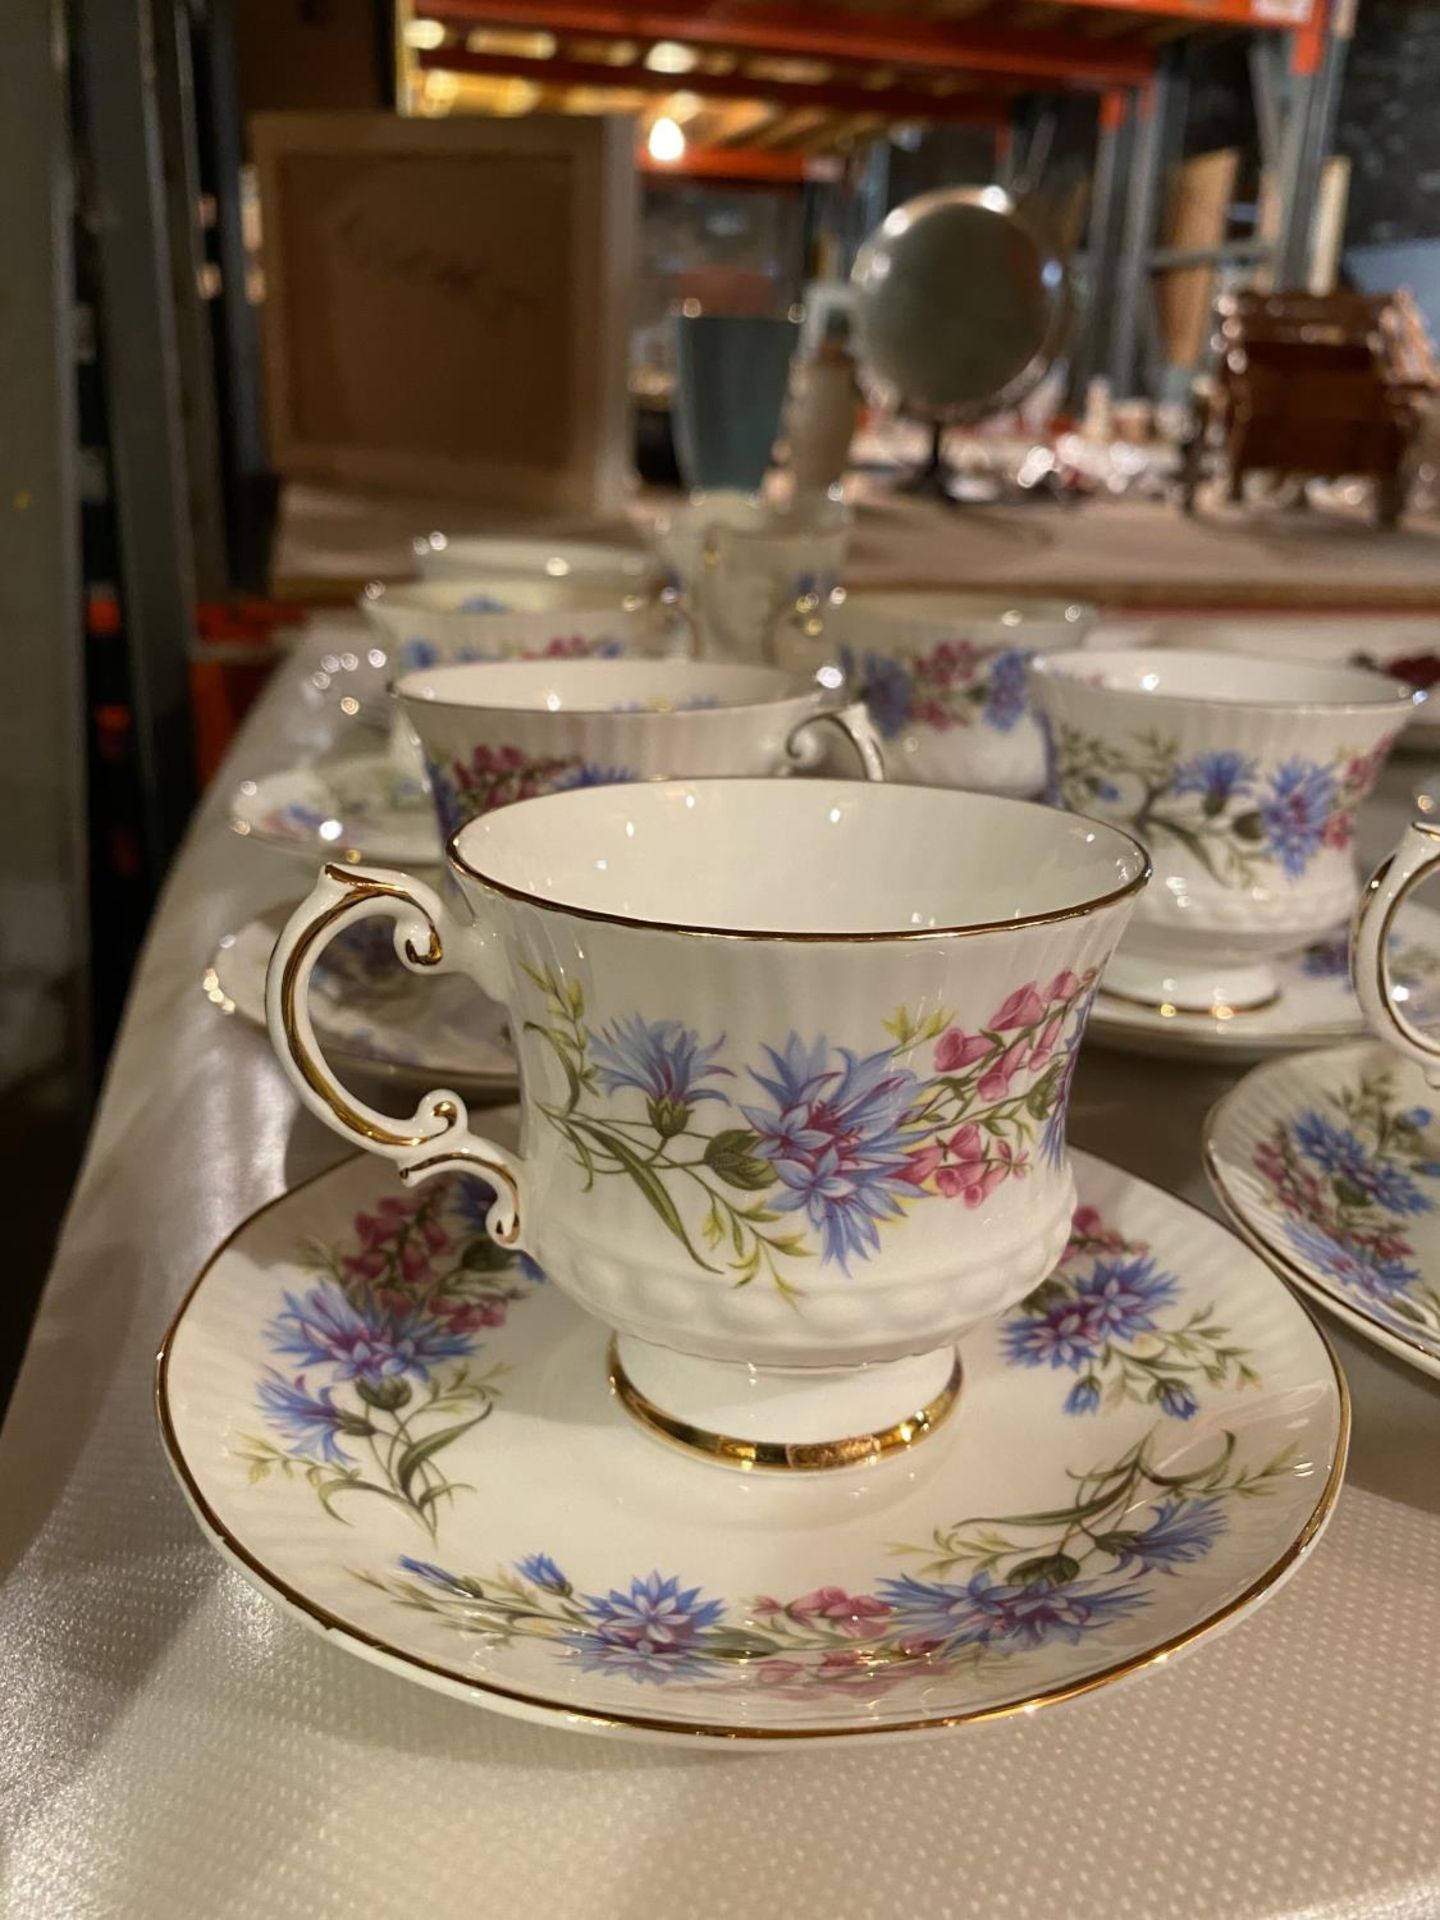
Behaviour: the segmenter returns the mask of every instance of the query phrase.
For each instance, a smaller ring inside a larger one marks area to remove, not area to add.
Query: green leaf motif
[[[748,1191],[761,1192],[775,1183],[774,1169],[770,1162],[756,1154],[755,1149],[759,1144],[758,1136],[747,1128],[723,1129],[707,1142],[704,1158],[704,1164],[729,1185]]]
[[[485,1418],[489,1411],[488,1406],[484,1412],[471,1419],[436,1431],[406,1446],[399,1456],[396,1466],[395,1480],[402,1493],[409,1495],[414,1478],[420,1468],[446,1447]]]
[[[703,1259],[692,1243],[673,1199],[655,1170],[619,1133],[578,1115],[572,1115],[571,1125],[582,1130],[623,1167],[661,1220],[705,1271],[716,1272],[716,1268]]]

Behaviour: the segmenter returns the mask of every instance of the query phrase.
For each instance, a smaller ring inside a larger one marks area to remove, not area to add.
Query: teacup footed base
[[[1266,962],[1203,962],[1182,963],[1148,954],[1119,952],[1113,955],[1101,978],[1102,993],[1149,1007],[1208,1013],[1221,1017],[1228,1011],[1253,1011],[1276,1002],[1280,989],[1276,971]]]
[[[770,1369],[685,1355],[627,1335],[615,1335],[609,1344],[607,1360],[611,1391],[630,1416],[652,1436],[712,1462],[748,1471],[815,1472],[868,1464],[918,1443],[943,1422],[958,1400],[962,1378],[962,1360],[953,1345],[898,1360],[840,1369]]]

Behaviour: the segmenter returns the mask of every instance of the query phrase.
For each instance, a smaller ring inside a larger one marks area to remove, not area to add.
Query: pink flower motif
[[[852,1596],[839,1587],[830,1586],[818,1589],[792,1602],[788,1611],[797,1620],[823,1619],[849,1637],[860,1638],[868,1636],[871,1622],[884,1617],[891,1611],[889,1605],[870,1596]]]
[[[1011,1030],[1033,1026],[1044,1019],[1047,1011],[1046,1004],[1037,992],[1033,982],[1012,991],[988,1023],[989,1027],[997,1031]]]
[[[935,1067],[938,1072],[947,1073],[960,1071],[994,1051],[996,1043],[984,1034],[968,1034],[958,1027],[950,1027],[937,1041],[935,1055]]]
[[[772,1596],[764,1595],[756,1598],[751,1606],[751,1613],[756,1619],[774,1618],[784,1614],[785,1610],[784,1604]]]
[[[804,1678],[806,1669],[800,1661],[772,1657],[760,1663],[754,1670],[755,1677],[759,1685],[777,1687],[790,1686]]]
[[[1354,838],[1355,824],[1353,815],[1343,810],[1330,815],[1324,824],[1321,834],[1321,843],[1330,848],[1343,851],[1351,845]]]
[[[506,1318],[506,1301],[495,1297],[490,1297],[475,1301],[443,1299],[431,1301],[431,1310],[435,1317],[443,1322],[452,1332],[469,1334],[503,1325]]]
[[[427,1249],[413,1238],[401,1249],[399,1265],[404,1278],[414,1286],[431,1278],[430,1267],[430,1255]]]
[[[1066,1000],[1072,997],[1081,985],[1080,977],[1068,968],[1063,970],[1054,977],[1043,991],[1043,999],[1052,1003],[1058,1000]]]
[[[375,1279],[386,1269],[386,1256],[377,1248],[371,1248],[361,1254],[344,1256],[342,1264],[347,1272],[359,1278],[368,1279]]]
[[[906,1157],[905,1165],[901,1168],[896,1177],[916,1187],[922,1186],[936,1171],[943,1159],[943,1150],[938,1146],[932,1145],[911,1151]]]
[[[1057,1014],[1051,1018],[1038,1038],[1030,1054],[1028,1064],[1031,1069],[1038,1068],[1046,1064],[1052,1055],[1063,1028],[1063,1018]]]
[[[1005,1098],[1009,1092],[1011,1079],[1020,1068],[1029,1053],[1029,1043],[1022,1039],[1014,1042],[993,1061],[979,1080],[977,1091],[982,1100],[993,1102]]]
[[[978,1123],[967,1122],[952,1135],[947,1143],[949,1153],[958,1161],[984,1160],[984,1143]]]

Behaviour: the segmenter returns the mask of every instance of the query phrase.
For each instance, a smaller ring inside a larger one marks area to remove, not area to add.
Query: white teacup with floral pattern
[[[1030,1292],[1065,1247],[1075,1198],[1064,1135],[1070,1076],[1093,992],[1149,872],[1143,850],[1125,833],[1047,809],[983,796],[852,781],[719,779],[587,788],[496,809],[475,819],[451,841],[451,869],[474,921],[464,925],[425,884],[403,874],[330,866],[282,933],[270,966],[266,1003],[273,1041],[302,1100],[341,1134],[395,1161],[407,1181],[458,1168],[491,1182],[490,1228],[616,1331],[614,1388],[642,1421],[712,1456],[751,1465],[840,1465],[910,1443],[942,1417],[958,1391],[957,1337]],[[521,1059],[522,1137],[518,1155],[473,1131],[458,1094],[437,1089],[404,1121],[367,1108],[339,1084],[320,1054],[307,1009],[309,974],[327,942],[345,927],[378,914],[394,917],[396,952],[414,970],[463,971],[506,1007]]]
[[[816,765],[827,727],[847,735],[863,776],[884,778],[883,758],[862,704],[840,708],[818,683],[768,667],[681,661],[558,661],[447,666],[403,677],[393,691],[422,748],[443,839],[493,807],[577,787],[694,775],[765,775]]]
[[[1105,978],[1105,990],[1146,1003],[1192,1010],[1257,1007],[1274,999],[1279,987],[1270,960],[1315,941],[1346,920],[1358,892],[1352,849],[1356,816],[1417,699],[1380,673],[1188,650],[1138,650],[1049,656],[1031,663],[1032,686],[1050,736],[1052,800],[1132,832],[1149,850],[1157,873]]]
[[[554,579],[517,577],[508,580],[488,579],[482,584],[464,578],[433,580],[401,587],[368,586],[359,603],[383,637],[397,670],[404,673],[446,665],[489,661],[611,659],[689,651],[689,629],[669,606],[627,590],[622,580],[597,585],[593,576]],[[419,790],[424,778],[423,756],[416,736],[397,708],[390,731],[389,757],[398,788]]]
[[[1034,654],[1079,646],[1095,618],[1095,609],[1075,602],[941,591],[838,591],[820,601],[798,605],[777,629],[773,651],[777,663],[799,670],[840,672],[850,693],[864,700],[886,747],[888,778],[922,784],[952,786],[1024,797],[1038,796],[1045,784],[1045,742],[1030,701],[1025,665]]]
[[[688,639],[672,609],[614,583],[613,593],[587,576],[558,580],[518,577],[506,580],[444,579],[366,588],[357,603],[385,641],[392,662],[400,672],[482,660],[646,656],[689,651]]]

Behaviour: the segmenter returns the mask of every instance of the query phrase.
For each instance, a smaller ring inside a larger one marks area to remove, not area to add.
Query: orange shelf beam
[[[805,7],[782,3],[705,5],[702,0],[649,0],[630,6],[600,0],[423,0],[424,15],[455,27],[483,25],[645,41],[667,39],[742,52],[914,67],[936,74],[1000,75],[1089,88],[1140,84],[1155,71],[1156,59],[1153,49],[1046,29],[1017,29],[886,13],[859,13],[828,4]],[[670,76],[682,87],[694,76]]]
[[[1290,31],[1304,28],[1318,10],[1317,0],[1056,0],[1056,4],[1072,9],[1123,15],[1137,19],[1154,18],[1184,19],[1197,27],[1218,26]]]
[[[652,179],[721,179],[741,183],[802,185],[807,179],[824,176],[828,170],[815,157],[796,152],[696,147],[689,147],[679,163],[664,163],[653,160],[642,145],[638,155],[639,170]]]
[[[702,98],[772,102],[782,109],[816,107],[847,114],[880,114],[891,120],[940,121],[988,127],[1003,123],[1007,116],[1005,97],[999,93],[933,93],[914,87],[867,88],[838,81],[819,84],[782,83],[736,75],[713,76],[695,72],[679,75],[654,72],[637,62],[625,67],[570,59],[469,52],[465,50],[443,48],[421,52],[417,61],[420,69],[524,80],[541,86],[603,88],[671,94],[681,89]]]

